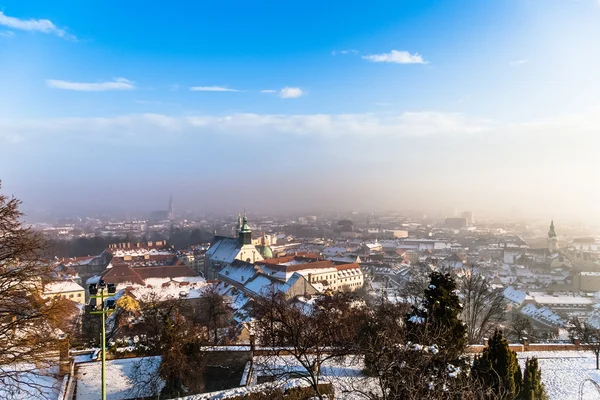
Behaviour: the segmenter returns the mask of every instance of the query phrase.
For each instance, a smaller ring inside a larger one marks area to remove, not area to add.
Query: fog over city
[[[38,13],[22,12],[20,2],[10,2],[0,16],[0,170],[4,188],[22,199],[27,214],[149,211],[163,207],[168,194],[174,193],[179,208],[199,212],[230,212],[245,208],[263,212],[287,212],[415,210],[442,214],[455,208],[476,210],[479,214],[500,217],[530,216],[599,221],[600,190],[594,179],[600,165],[598,154],[600,122],[600,48],[596,42],[600,34],[600,4],[593,0],[512,1],[486,2],[469,1],[418,8],[415,2],[401,2],[395,10],[387,3],[365,9],[359,4],[325,7],[315,16],[307,8],[293,7],[294,21],[270,17],[284,13],[284,7],[242,5],[225,26],[209,19],[197,24],[193,15],[202,10],[142,10],[143,17],[133,18],[139,11],[126,8],[109,13],[104,7],[84,10],[81,20],[53,13],[51,5],[41,4]],[[227,15],[223,9],[214,9],[216,18]],[[246,21],[244,9],[254,16]],[[49,18],[45,24],[36,14]],[[176,15],[178,23],[167,21]]]
[[[0,400],[109,400],[162,399],[195,400],[600,400],[600,32],[600,0],[302,0],[141,1],[0,0]]]

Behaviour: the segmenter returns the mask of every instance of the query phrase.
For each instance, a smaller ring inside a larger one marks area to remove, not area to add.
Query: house
[[[46,299],[49,298],[59,298],[61,297],[81,304],[85,304],[85,289],[71,278],[66,280],[51,281],[43,284],[42,297]]]
[[[348,263],[342,264],[336,263],[330,260],[318,259],[317,260],[299,256],[295,256],[291,259],[285,258],[266,260],[258,264],[263,272],[269,276],[288,281],[293,273],[298,273],[303,276],[316,288],[321,292],[329,290],[334,291],[346,290],[353,291],[362,287],[364,283],[364,275],[358,263]]]
[[[197,273],[180,262],[170,265],[160,265],[134,266],[127,264],[118,264],[106,269],[101,275],[101,279],[108,283],[112,283],[118,286],[142,285],[143,286],[147,285],[147,280],[152,279],[169,279],[186,277],[193,278],[199,278]]]

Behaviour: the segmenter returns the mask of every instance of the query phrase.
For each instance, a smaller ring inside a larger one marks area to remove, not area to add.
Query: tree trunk
[[[600,370],[600,351],[596,351],[596,369],[599,370]]]

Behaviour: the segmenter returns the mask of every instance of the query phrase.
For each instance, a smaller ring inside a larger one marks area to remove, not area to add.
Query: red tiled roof
[[[332,261],[326,260],[322,260],[324,261],[319,261],[307,263],[293,265],[285,267],[288,273],[289,272],[293,272],[302,270],[307,269],[322,269],[335,267]]]
[[[316,253],[301,252],[297,252],[297,253],[280,257],[268,259],[261,261],[256,262],[256,264],[266,264],[270,265],[287,263],[294,260],[310,262],[324,259],[318,254]]]
[[[108,269],[102,274],[102,278],[105,282],[117,284],[121,283],[130,282],[135,283],[140,285],[144,285],[144,281],[142,278],[134,269],[127,265],[114,265],[112,268]]]
[[[167,278],[188,277],[197,276],[198,274],[188,267],[184,265],[173,265],[169,266],[161,266],[139,267],[133,268],[134,271],[137,272],[142,279],[157,278]]]
[[[141,285],[145,285],[145,280],[152,278],[167,278],[188,277],[197,276],[197,273],[188,267],[179,263],[174,265],[162,266],[132,267],[127,264],[115,264],[112,268],[108,269],[102,274],[102,278],[108,283],[116,283],[114,284],[129,282],[135,283]]]
[[[355,263],[350,263],[352,264],[344,264],[336,265],[335,268],[339,271],[347,270],[352,269],[360,269],[360,268],[359,264]]]

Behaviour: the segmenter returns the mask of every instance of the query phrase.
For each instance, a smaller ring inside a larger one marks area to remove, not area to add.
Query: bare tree
[[[421,301],[425,290],[429,283],[429,275],[432,270],[428,264],[424,263],[419,263],[411,268],[409,274],[406,280],[402,282],[402,286],[398,291],[399,295],[412,305],[417,306]]]
[[[518,314],[515,314],[511,322],[508,327],[508,332],[510,336],[518,341],[522,340],[525,336],[531,340],[534,333],[531,322],[528,318]]]
[[[57,299],[44,299],[41,294],[44,283],[55,278],[52,265],[45,260],[45,242],[41,235],[22,225],[21,220],[23,215],[19,209],[20,201],[14,198],[10,198],[0,193],[0,380],[4,385],[4,390],[9,393],[13,390],[30,391],[34,394],[40,393],[35,380],[23,379],[24,373],[36,374],[53,365],[56,361],[50,354],[57,350],[60,333],[58,329],[60,322],[68,319],[72,310],[68,301]]]
[[[200,318],[212,332],[212,341],[214,345],[219,344],[219,339],[218,330],[228,325],[232,313],[232,309],[224,295],[219,292],[216,285],[210,285],[203,293],[199,300],[200,305],[199,310]]]
[[[149,373],[141,367],[134,379],[137,388],[141,391],[130,394],[144,397],[152,389],[152,395],[157,395],[173,397],[198,393],[202,392],[204,388],[204,381],[202,377],[206,366],[206,358],[202,347],[208,345],[207,328],[194,318],[194,314],[188,300],[174,299],[162,299],[156,295],[148,295],[139,301],[141,318],[126,331],[129,336],[138,338],[137,347],[140,352],[150,356],[161,356],[160,367],[155,369],[155,373]],[[153,364],[155,359],[150,358],[148,362]],[[158,392],[164,382],[163,390]]]
[[[596,357],[596,369],[600,371],[600,329],[596,328],[585,321],[582,322],[579,318],[574,318],[570,321],[569,334],[570,337],[573,341],[578,340],[586,348],[594,353]]]
[[[327,306],[316,301],[314,306],[287,300],[283,294],[274,291],[256,300],[252,311],[256,319],[256,332],[261,345],[271,346],[272,357],[264,362],[263,368],[268,368],[271,375],[276,379],[298,378],[306,381],[312,388],[317,398],[322,399],[326,397],[322,390],[322,367],[329,361],[343,358],[351,353],[351,348],[340,344],[350,342],[351,338],[355,338],[356,324],[344,323],[344,319],[353,320],[356,314],[350,311],[350,307],[342,298],[350,298],[348,294],[341,294],[326,300]],[[295,365],[300,367],[302,371],[293,371]]]
[[[483,276],[474,267],[466,270],[465,274],[457,280],[463,305],[463,309],[461,316],[467,327],[467,339],[470,344],[480,344],[483,337],[492,333],[504,319],[506,304],[505,300],[501,291],[492,288],[490,281]]]

